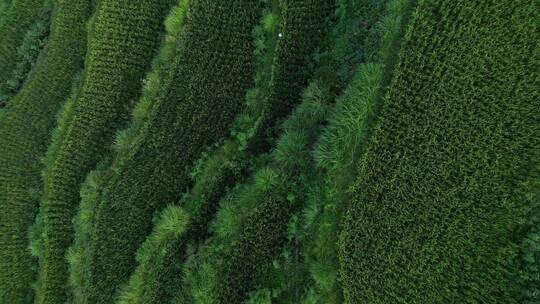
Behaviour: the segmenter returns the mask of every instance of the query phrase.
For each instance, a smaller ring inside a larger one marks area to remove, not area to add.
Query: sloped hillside
[[[0,304],[262,304],[285,303],[319,304],[456,303],[540,303],[540,2],[520,0],[453,1],[433,0],[207,0],[0,0]]]

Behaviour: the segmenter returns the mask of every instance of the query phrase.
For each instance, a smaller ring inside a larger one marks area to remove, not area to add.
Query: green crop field
[[[463,304],[540,304],[540,2],[527,0],[61,0],[0,0],[0,304]]]
[[[28,40],[32,40],[31,35],[44,36],[44,30],[38,29],[40,23],[50,15],[46,0],[30,0],[10,1],[9,5],[3,0],[0,6],[0,106],[5,106],[9,95],[14,95],[17,88],[10,90],[10,86],[15,86],[13,83],[15,77],[25,78],[25,71],[15,71],[21,69],[18,65],[27,57],[32,57],[29,50],[25,51],[22,55],[19,51],[23,44],[33,44],[39,53],[40,47]],[[44,29],[49,27],[49,24],[40,26]],[[32,48],[29,45],[25,48]]]

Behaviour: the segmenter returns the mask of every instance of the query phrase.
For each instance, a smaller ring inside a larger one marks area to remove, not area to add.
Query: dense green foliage
[[[44,177],[45,189],[41,206],[43,247],[39,274],[38,303],[64,303],[67,297],[66,286],[68,275],[68,264],[65,258],[67,247],[71,244],[73,237],[72,218],[79,202],[79,187],[88,172],[93,169],[111,143],[116,130],[127,120],[131,106],[138,98],[142,80],[160,41],[160,34],[163,30],[163,17],[171,4],[171,0],[131,2],[133,1],[102,0],[99,4],[87,57],[83,85],[69,112],[59,124],[64,131],[52,144],[46,162]]]
[[[187,256],[186,249],[194,246],[208,236],[207,226],[215,211],[222,196],[237,182],[243,180],[250,167],[254,165],[251,161],[255,155],[247,150],[247,141],[251,142],[258,136],[264,136],[254,131],[264,117],[272,116],[274,122],[284,109],[297,103],[300,96],[290,88],[301,86],[306,83],[310,68],[307,63],[317,44],[321,39],[332,4],[328,2],[326,11],[321,11],[322,6],[312,2],[296,3],[272,1],[271,6],[263,16],[261,26],[255,30],[255,38],[257,42],[256,52],[259,64],[254,88],[247,94],[247,110],[237,120],[232,137],[217,149],[204,157],[195,168],[193,189],[179,202],[190,215],[189,228],[182,234],[177,234],[177,239],[159,238],[168,244],[154,242],[148,246],[143,246],[144,251],[140,252],[146,264],[138,265],[140,270],[146,269],[146,273],[136,272],[134,283],[141,281],[140,275],[144,275],[145,285],[137,288],[131,284],[130,291],[126,295],[131,301],[150,302],[157,299],[163,300],[171,297],[170,290],[176,290],[182,281],[181,262]],[[163,230],[157,225],[150,239],[157,239],[153,236]],[[288,78],[287,83],[275,80],[281,78]],[[163,218],[162,221],[171,222],[172,219]],[[311,38],[311,42],[305,43],[307,38]],[[276,94],[282,97],[278,102]],[[298,40],[302,43],[290,43]],[[314,34],[319,38],[313,39]]]
[[[528,185],[531,192],[527,194],[526,198],[524,202],[529,208],[526,221],[523,230],[523,238],[520,247],[520,272],[518,280],[521,285],[521,295],[523,299],[523,303],[530,304],[537,303],[540,299],[540,207],[540,178],[537,178]]]
[[[0,14],[0,88],[3,87],[10,77],[17,64],[17,52],[18,48],[23,42],[26,34],[38,20],[42,19],[43,14],[48,14],[47,10],[44,6],[44,0],[12,0],[5,8],[4,12]]]
[[[198,160],[191,174],[194,184],[190,192],[185,194],[180,203],[189,213],[189,221],[186,217],[177,215],[186,212],[177,206],[170,206],[160,213],[160,218],[145,242],[137,252],[137,267],[130,279],[129,283],[123,290],[120,296],[120,303],[153,303],[158,300],[167,303],[173,299],[176,291],[182,283],[181,269],[187,253],[187,246],[192,246],[206,238],[207,223],[217,207],[219,201],[229,187],[233,186],[235,181],[240,180],[246,175],[245,168],[249,162],[246,151],[242,146],[238,137],[246,138],[241,136],[234,136],[227,140],[216,149],[208,154],[204,152],[202,158]],[[273,64],[273,56],[277,38],[278,8],[274,7],[267,10],[263,15],[261,25],[255,29],[256,59],[256,68],[255,87],[247,94],[248,98],[246,113],[235,122],[239,125],[233,133],[244,134],[241,130],[253,125],[261,111],[261,102],[256,99],[262,96],[261,92],[267,89]],[[182,18],[184,10],[181,6],[176,14],[171,14],[170,19]],[[171,226],[186,227],[180,231],[174,231],[167,228]],[[163,61],[168,63],[169,59],[164,57]],[[183,1],[184,7],[188,1]],[[273,1],[275,7],[277,1]]]
[[[344,95],[340,98],[326,128],[321,137],[314,153],[322,178],[320,184],[312,188],[304,212],[304,227],[296,235],[303,242],[304,257],[316,285],[308,293],[306,303],[342,303],[341,289],[337,279],[338,261],[336,246],[340,228],[339,224],[343,212],[347,207],[350,196],[348,189],[357,176],[357,164],[367,147],[374,122],[381,104],[381,100],[390,79],[402,36],[409,14],[411,3],[405,0],[396,0],[369,6],[366,2],[361,6],[355,7],[343,2],[342,9],[350,13],[345,22],[357,20],[350,15],[351,11],[365,17],[370,16],[375,24],[362,36],[366,37],[363,44],[364,56],[362,60],[366,62],[359,66],[356,73]],[[346,33],[342,36],[349,39],[356,36]],[[366,14],[366,8],[370,8],[370,13]],[[374,18],[377,14],[382,17],[378,19]]]
[[[262,112],[251,132],[255,134],[249,139],[249,149],[261,152],[266,151],[269,147],[270,142],[277,134],[276,126],[280,126],[279,121],[284,119],[300,101],[302,91],[306,86],[314,68],[314,64],[311,59],[314,49],[318,48],[321,41],[326,35],[330,13],[334,7],[335,1],[308,0],[300,1],[279,0],[280,8],[279,12],[282,22],[278,35],[279,39],[276,48],[272,75],[268,89],[265,93],[261,110]]]
[[[532,178],[538,178],[540,98],[538,70],[539,7],[531,1],[445,1],[427,0],[421,2],[414,14],[403,45],[397,68],[366,155],[359,167],[360,174],[354,189],[354,198],[345,218],[340,239],[340,265],[346,303],[523,303],[521,287],[518,280],[520,247],[524,233],[522,226],[527,220]],[[533,282],[537,281],[537,272],[527,282],[530,289],[528,301],[534,303]],[[538,250],[531,246],[529,254],[537,254]]]
[[[9,2],[7,0],[3,0],[1,1],[0,2],[0,22],[2,22],[3,16],[5,12],[9,6]]]
[[[95,212],[89,251],[90,286],[88,295],[90,303],[110,303],[119,285],[126,282],[136,265],[135,252],[151,229],[153,212],[178,199],[179,194],[189,186],[189,170],[202,152],[225,136],[236,114],[240,112],[244,95],[251,85],[253,72],[252,54],[254,49],[251,33],[260,13],[261,5],[256,1],[238,0],[224,6],[214,1],[195,1],[189,3],[185,22],[179,38],[174,61],[170,63],[165,84],[153,97],[142,105],[141,111],[147,111],[145,119],[135,124],[119,137],[119,150],[113,165],[107,172],[97,200],[94,204]]]
[[[471,303],[540,304],[540,2],[524,0],[228,0],[0,0],[0,304],[212,304]]]
[[[17,49],[16,57],[14,59],[16,64],[9,78],[6,79],[4,83],[0,83],[0,107],[4,106],[6,102],[18,92],[31,70],[35,65],[40,53],[46,44],[50,28],[49,19],[49,15],[46,13],[42,20],[38,20],[33,24],[25,35],[21,45]]]
[[[170,261],[177,257],[177,262],[181,262],[182,252],[178,255],[171,256],[171,252],[177,252],[174,247],[179,245],[176,240],[186,233],[186,229],[189,223],[188,214],[180,208],[175,206],[171,206],[163,210],[161,217],[152,233],[144,242],[137,255],[138,266],[130,279],[128,288],[122,292],[118,302],[122,304],[135,303],[169,303],[173,297],[174,291],[179,286],[174,283],[180,283],[180,280],[164,280],[161,276],[168,278],[174,277],[176,268],[173,264],[164,263],[160,261]]]
[[[70,283],[74,297],[76,303],[87,303],[89,277],[85,268],[89,260],[82,260],[88,257],[85,246],[89,245],[89,240],[93,218],[93,204],[97,198],[98,184],[102,179],[99,175],[103,173],[108,162],[106,161],[101,164],[102,168],[91,173],[87,179],[81,192],[82,200],[80,209],[75,222],[76,238],[74,246],[70,248],[69,257],[71,268]],[[184,0],[174,9],[166,20],[167,30],[166,41],[159,55],[155,60],[153,70],[149,77],[148,84],[145,88],[142,99],[135,110],[136,113],[143,112],[147,102],[151,102],[153,96],[161,90],[164,79],[170,79],[165,76],[170,70],[169,63],[174,60],[175,50],[178,38],[185,16],[188,1]],[[138,303],[138,299],[148,284],[142,284],[143,279],[147,281],[146,277],[154,266],[148,263],[145,256],[152,254],[159,254],[164,250],[157,244],[169,239],[168,233],[175,235],[184,231],[175,231],[174,227],[183,227],[185,218],[174,211],[164,213],[172,219],[161,221],[163,228],[155,228],[159,231],[157,236],[149,239],[150,245],[145,246],[143,252],[149,251],[152,253],[139,253],[137,260],[142,266],[136,270],[130,281],[130,289],[122,295],[121,303]],[[170,225],[175,220],[182,221],[176,226]],[[137,120],[141,118],[141,114],[137,114]],[[167,290],[167,286],[163,286],[163,290]],[[162,227],[158,222],[157,227]],[[165,296],[161,295],[162,301]]]
[[[335,98],[335,91],[339,92],[338,87],[347,82],[348,74],[341,72],[367,59],[370,55],[366,48],[371,46],[374,38],[368,38],[372,35],[362,27],[355,31],[352,22],[358,22],[358,16],[349,16],[350,8],[357,6],[359,11],[364,11],[370,4],[363,1],[354,3],[342,1],[338,13],[339,21],[334,28],[332,37],[328,43],[331,49],[322,53],[320,61],[324,63],[319,69],[318,75],[319,80],[314,81],[306,93],[306,100],[297,113],[290,118],[283,137],[279,142],[273,156],[274,162],[267,168],[262,170],[275,176],[276,180],[269,189],[257,185],[253,182],[243,186],[227,200],[227,209],[221,211],[214,226],[217,235],[208,246],[204,247],[200,258],[196,257],[190,273],[196,302],[225,302],[238,303],[246,298],[246,293],[255,286],[262,284],[271,289],[268,293],[262,290],[250,298],[253,303],[277,301],[281,303],[298,302],[304,293],[305,275],[293,267],[297,265],[278,265],[276,260],[280,254],[287,259],[295,259],[298,252],[282,251],[283,245],[290,242],[298,217],[295,213],[307,198],[305,193],[313,191],[313,180],[317,180],[310,152],[315,137],[305,136],[311,132],[317,134],[320,127],[317,123],[310,125],[310,117],[303,111],[323,111]],[[356,47],[364,50],[363,55],[345,56],[345,51],[356,52]],[[338,48],[334,49],[335,41],[341,42]],[[350,122],[346,127],[355,130]],[[277,267],[282,267],[281,272],[273,270]],[[374,5],[373,10],[380,9],[379,5]],[[379,81],[373,80],[373,85],[377,85]],[[348,57],[349,61],[342,61],[344,57]],[[368,18],[376,22],[377,18]],[[357,118],[362,122],[362,116]]]
[[[223,200],[217,217],[212,226],[213,234],[210,242],[202,247],[200,251],[188,263],[186,271],[189,285],[192,290],[176,302],[180,303],[240,303],[248,297],[247,293],[253,290],[271,264],[272,259],[278,254],[286,234],[286,223],[294,204],[294,195],[290,195],[296,186],[289,178],[297,172],[306,170],[310,165],[309,145],[313,145],[321,128],[328,109],[328,94],[319,90],[318,83],[312,83],[305,93],[304,101],[285,123],[284,128],[286,135],[280,141],[271,163],[259,169],[249,181],[233,190],[231,194]]]
[[[49,138],[49,134],[55,122],[55,115],[61,104],[68,96],[73,78],[81,68],[86,44],[85,23],[89,13],[88,1],[82,1],[55,2],[52,31],[47,47],[47,52],[40,61],[21,90],[4,109],[0,122],[0,210],[0,278],[0,302],[9,304],[30,303],[33,297],[30,286],[34,279],[34,262],[28,250],[28,230],[34,219],[37,208],[37,198],[33,195],[40,186],[41,158],[45,153]]]
[[[102,177],[110,161],[103,161],[99,166],[99,168],[89,174],[81,190],[81,200],[80,209],[75,220],[75,240],[73,245],[68,252],[68,257],[70,264],[70,285],[73,297],[75,303],[87,303],[88,290],[89,286],[89,273],[88,266],[89,262],[88,247],[94,219],[94,204],[97,198],[98,189],[101,185]],[[174,60],[175,50],[180,31],[185,17],[185,10],[189,1],[185,0],[176,6],[172,11],[166,21],[166,26],[167,32],[164,45],[154,62],[152,70],[148,77],[147,84],[144,88],[143,95],[134,110],[134,125],[140,125],[149,104],[171,78],[169,77],[171,69],[169,63]],[[163,231],[171,231],[167,229]]]

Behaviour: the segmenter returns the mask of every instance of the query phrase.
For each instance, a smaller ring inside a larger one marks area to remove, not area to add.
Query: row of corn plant
[[[276,151],[272,156],[272,164],[257,173],[262,177],[256,177],[246,185],[242,186],[223,202],[224,206],[212,228],[216,234],[208,246],[204,246],[201,253],[189,262],[188,271],[190,292],[179,299],[179,303],[199,302],[238,303],[248,299],[247,293],[256,286],[267,284],[283,284],[270,292],[267,301],[290,302],[298,302],[300,298],[298,289],[302,289],[303,279],[296,279],[296,269],[284,269],[280,282],[272,281],[278,278],[271,268],[276,267],[276,260],[286,242],[291,226],[287,224],[307,198],[303,193],[312,191],[312,181],[318,174],[313,169],[313,163],[310,150],[317,136],[309,137],[310,132],[317,134],[321,124],[326,121],[326,116],[322,114],[335,99],[335,95],[351,76],[349,72],[355,66],[371,57],[369,49],[373,41],[372,34],[369,27],[351,31],[351,23],[358,22],[358,16],[347,16],[356,5],[359,11],[364,11],[369,7],[373,12],[385,6],[375,4],[371,7],[366,3],[349,3],[339,2],[338,7],[338,22],[333,30],[333,36],[328,42],[330,50],[320,55],[324,64],[310,87],[306,92],[306,100],[297,113],[290,118],[285,126],[285,134],[278,143]],[[264,300],[263,291],[260,290],[249,298],[250,303],[258,303]],[[375,23],[378,19],[366,13],[365,18]],[[311,124],[313,117],[319,117],[316,123]],[[312,114],[319,112],[321,116]],[[360,55],[358,49],[363,50]],[[347,57],[346,50],[350,52]]]
[[[166,204],[177,200],[180,193],[189,186],[189,175],[190,169],[201,153],[219,141],[226,135],[234,117],[241,111],[243,97],[252,82],[253,69],[252,54],[255,46],[250,36],[261,10],[259,1],[238,0],[225,5],[217,1],[204,0],[187,3],[185,20],[174,47],[171,51],[172,61],[163,65],[165,78],[155,83],[148,83],[149,87],[161,85],[142,100],[135,113],[137,117],[131,126],[117,137],[117,153],[110,168],[101,174],[95,200],[87,203],[93,208],[93,222],[80,228],[88,228],[88,244],[81,244],[80,248],[86,248],[80,269],[90,269],[84,281],[89,283],[79,290],[86,292],[85,298],[91,303],[112,303],[119,285],[127,282],[136,265],[135,252],[151,230],[153,213],[163,208]]]
[[[277,120],[280,109],[291,107],[299,101],[301,90],[295,92],[294,88],[304,86],[312,68],[309,59],[323,37],[331,9],[321,10],[321,6],[316,3],[296,3],[272,1],[271,6],[263,16],[261,24],[255,31],[257,63],[259,63],[254,88],[249,91],[246,98],[247,104],[245,113],[238,118],[230,139],[201,159],[195,169],[193,190],[188,193],[180,202],[185,211],[178,207],[170,207],[165,210],[153,232],[144,244],[138,255],[139,265],[122,297],[123,303],[141,302],[150,303],[159,299],[171,299],[174,295],[171,291],[177,290],[182,281],[182,262],[189,253],[189,249],[207,237],[207,225],[218,206],[219,200],[237,182],[241,181],[255,164],[251,161],[257,155],[248,151],[247,146],[257,135],[253,130],[257,128],[262,116],[271,115]],[[179,226],[185,225],[185,231],[175,231],[168,229],[177,219]],[[183,217],[175,217],[182,212],[189,214],[187,220]],[[288,82],[276,81],[282,78],[288,78]],[[277,101],[276,96],[281,96],[281,102]]]
[[[538,269],[538,249],[534,246],[526,247],[525,237],[537,235],[529,219],[534,181],[538,181],[540,97],[538,70],[539,12],[537,4],[527,1],[455,1],[421,0],[411,20],[392,81],[366,154],[360,163],[350,206],[344,218],[339,243],[340,278],[343,285],[345,303],[534,303],[538,298],[533,286],[538,279],[538,273],[528,277],[527,271]],[[524,264],[520,253],[533,253]]]
[[[261,111],[261,99],[269,88],[268,84],[271,76],[278,33],[279,19],[279,5],[275,1],[263,11],[261,24],[253,31],[255,42],[255,68],[256,72],[254,87],[248,90],[246,108],[233,125],[233,136],[211,152],[205,152],[195,165],[190,177],[193,181],[193,188],[179,201],[190,213],[177,206],[169,206],[161,212],[152,232],[137,251],[137,266],[126,285],[122,289],[118,299],[118,303],[156,303],[160,301],[168,303],[174,298],[175,292],[182,283],[181,269],[189,246],[205,238],[208,219],[214,211],[218,200],[238,180],[244,178],[248,162],[246,150],[241,148],[239,136],[245,140],[247,132],[243,132],[248,124],[252,125]]]
[[[32,302],[33,294],[32,288],[35,272],[35,262],[28,249],[28,230],[34,220],[38,204],[36,196],[41,183],[41,158],[45,153],[50,133],[54,126],[56,113],[69,94],[73,79],[81,68],[86,46],[85,24],[90,12],[89,1],[54,2],[54,9],[51,34],[47,46],[47,50],[22,88],[3,111],[0,120],[0,189],[0,208],[4,211],[0,213],[0,285],[0,303],[18,304]],[[12,6],[21,1],[13,1]]]
[[[82,86],[68,112],[59,124],[63,132],[55,138],[45,161],[44,180],[45,187],[40,210],[42,227],[41,234],[42,248],[37,295],[38,303],[63,303],[67,300],[68,263],[66,259],[66,252],[73,240],[72,218],[79,203],[80,186],[88,172],[92,170],[107,152],[117,129],[126,124],[133,104],[139,97],[144,76],[160,43],[160,38],[163,31],[163,19],[171,4],[171,0],[151,1],[113,1],[101,0],[98,6],[86,60]]]
[[[70,266],[70,275],[69,282],[71,295],[74,303],[88,303],[89,285],[90,280],[89,276],[88,245],[94,218],[94,203],[97,198],[97,192],[101,186],[102,176],[110,162],[111,154],[99,164],[98,168],[89,174],[81,189],[81,201],[79,210],[74,220],[75,237],[73,245],[69,248],[68,259]],[[164,44],[159,53],[154,60],[151,72],[147,77],[142,95],[133,112],[133,119],[132,124],[140,128],[150,102],[159,95],[161,91],[171,84],[171,76],[174,71],[174,65],[169,64],[175,60],[176,48],[184,20],[188,1],[184,0],[174,7],[165,22],[166,32]]]

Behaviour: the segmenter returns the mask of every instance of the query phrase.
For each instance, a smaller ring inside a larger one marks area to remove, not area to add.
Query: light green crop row
[[[538,254],[538,248],[523,246],[526,234],[533,241],[535,231],[530,218],[532,182],[539,179],[539,153],[540,83],[538,65],[540,53],[538,47],[540,11],[537,4],[530,1],[457,1],[423,0],[413,14],[400,55],[397,67],[366,156],[359,165],[359,177],[355,184],[353,198],[344,220],[339,243],[340,274],[346,303],[535,303],[539,297],[532,292],[539,275],[526,272],[538,268],[538,259],[529,262],[529,268],[520,267],[523,251]]]
[[[279,118],[289,112],[283,108],[292,108],[300,98],[301,90],[293,89],[304,86],[313,68],[308,62],[323,36],[328,25],[326,21],[331,10],[320,10],[321,7],[312,2],[296,3],[272,1],[272,6],[262,18],[262,24],[256,31],[257,52],[259,65],[257,72],[255,87],[248,93],[246,114],[238,118],[233,132],[233,136],[217,149],[205,157],[196,168],[194,189],[180,203],[189,215],[189,220],[185,231],[166,237],[163,231],[170,231],[157,226],[139,253],[139,260],[144,261],[138,267],[126,297],[135,302],[140,301],[147,303],[157,299],[163,300],[171,297],[170,289],[179,293],[188,292],[186,288],[182,288],[182,262],[188,255],[188,248],[194,247],[208,236],[208,223],[212,218],[220,200],[230,187],[243,180],[250,167],[256,164],[251,160],[259,154],[247,152],[247,144],[260,135],[259,141],[266,141],[265,136],[254,131],[260,126],[264,116],[277,124]],[[175,220],[165,217],[171,210],[176,210],[180,207],[170,207],[160,221],[168,225]],[[286,77],[289,81],[277,81]],[[144,281],[146,285],[136,284]],[[261,146],[258,151],[265,151]]]
[[[412,4],[406,0],[395,0],[374,4],[369,1],[354,2],[342,1],[340,7],[346,14],[342,20],[350,25],[342,35],[350,40],[357,37],[350,32],[357,20],[354,16],[361,16],[374,22],[371,26],[359,27],[356,31],[363,32],[364,41],[358,48],[363,50],[363,63],[358,68],[355,75],[345,92],[338,100],[334,110],[314,152],[318,167],[321,172],[321,182],[310,190],[310,195],[302,214],[297,216],[304,227],[297,229],[289,238],[302,244],[300,248],[288,248],[289,252],[296,250],[303,250],[300,265],[309,269],[314,284],[307,293],[305,303],[343,303],[343,297],[337,274],[338,270],[337,243],[342,215],[350,200],[349,188],[358,175],[357,167],[369,144],[370,136],[396,61],[399,48]],[[283,261],[282,272],[291,272],[287,261]],[[341,43],[336,43],[335,47],[340,47]],[[334,41],[347,41],[342,38]],[[357,12],[353,16],[350,12]]]

